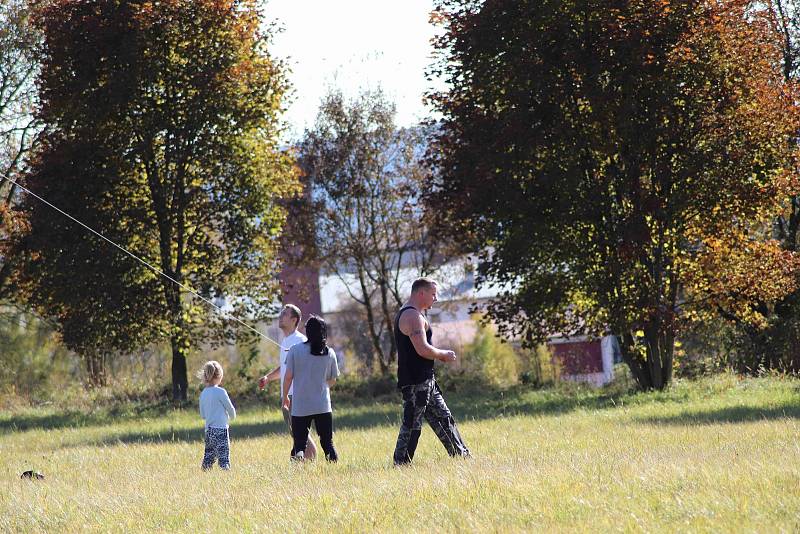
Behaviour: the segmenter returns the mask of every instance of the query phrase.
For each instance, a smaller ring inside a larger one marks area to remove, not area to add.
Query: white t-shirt
[[[286,361],[289,349],[293,346],[299,343],[303,343],[308,340],[305,335],[296,330],[281,340],[280,363],[280,385],[281,383],[280,395],[283,396],[283,389],[284,379],[286,372]],[[290,396],[293,392],[293,385],[289,391]]]

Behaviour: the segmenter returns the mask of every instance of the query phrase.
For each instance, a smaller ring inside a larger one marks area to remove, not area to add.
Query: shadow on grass
[[[195,443],[204,441],[204,429],[200,420],[198,427],[188,428],[182,427],[166,430],[123,433],[116,434],[112,433],[99,439],[90,439],[86,441],[67,445],[67,447],[75,447],[89,445],[143,444],[152,443],[185,442]],[[234,424],[230,428],[231,439],[240,440],[260,437],[275,434],[286,434],[286,427],[283,421],[277,422]]]
[[[662,425],[682,426],[707,425],[725,423],[741,423],[765,420],[773,420],[789,418],[800,419],[800,400],[796,403],[787,403],[782,405],[770,407],[740,406],[728,407],[710,410],[699,410],[685,411],[675,415],[663,416],[638,417],[634,420],[639,423]]]
[[[196,425],[183,424],[177,428],[148,430],[144,423],[141,431],[127,432],[115,431],[114,424],[120,421],[135,421],[147,418],[157,419],[176,409],[170,402],[125,407],[124,411],[102,410],[93,413],[69,412],[38,414],[34,412],[0,417],[0,435],[34,429],[48,429],[91,427],[108,427],[108,433],[95,439],[91,437],[68,446],[201,441],[203,437],[202,421],[198,417]],[[514,390],[503,392],[486,389],[480,392],[470,391],[444,391],[445,398],[457,422],[479,421],[518,416],[559,416],[579,409],[590,410],[614,409],[620,402],[620,396],[598,391],[529,390],[521,387]],[[645,424],[684,425],[745,422],[765,419],[800,418],[800,400],[776,406],[734,406],[711,410],[689,410],[673,415],[634,418],[634,422]],[[399,394],[338,401],[334,393],[334,425],[337,430],[356,430],[387,426],[394,432],[399,429],[401,406]],[[267,422],[234,422],[231,426],[232,439],[240,440],[258,438],[271,435],[286,435],[286,429],[273,404],[245,402],[236,404],[242,414],[255,412],[272,413]],[[692,400],[682,393],[647,395],[646,403],[680,403]],[[196,408],[194,403],[189,403],[176,410],[195,413]],[[629,405],[632,398],[623,395],[625,405]]]
[[[152,417],[161,417],[174,408],[171,402],[162,401],[157,403],[126,405],[124,411],[118,408],[102,409],[90,412],[83,412],[78,410],[50,411],[43,413],[37,413],[32,409],[30,413],[12,414],[0,417],[0,434],[11,432],[18,432],[35,429],[50,430],[65,428],[79,428],[83,427],[109,425],[122,420],[134,420]],[[183,407],[188,408],[188,404]]]
[[[36,429],[54,430],[65,428],[108,427],[109,432],[97,438],[91,437],[65,446],[103,445],[170,442],[197,442],[203,439],[202,421],[198,417],[196,426],[188,427],[184,424],[175,428],[129,432],[114,432],[114,424],[121,421],[134,421],[161,417],[176,409],[170,403],[166,402],[159,405],[145,405],[127,408],[124,412],[116,413],[112,410],[101,410],[91,413],[73,411],[49,413],[26,413],[0,417],[0,434],[16,433]],[[596,395],[574,397],[556,392],[537,392],[522,389],[509,392],[485,392],[481,394],[459,392],[443,393],[457,422],[474,421],[521,415],[558,415],[580,408],[601,408],[614,406],[611,398]],[[400,395],[396,394],[375,398],[335,403],[334,424],[337,430],[359,430],[387,426],[399,429],[401,410]],[[232,422],[231,437],[237,440],[256,438],[287,433],[282,419],[256,423]],[[253,409],[267,413],[272,410],[272,405],[243,403],[239,413],[246,413]],[[195,412],[195,404],[189,403],[180,409]]]

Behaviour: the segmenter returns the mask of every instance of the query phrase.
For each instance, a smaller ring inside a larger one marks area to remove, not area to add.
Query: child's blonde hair
[[[223,370],[220,363],[212,360],[205,363],[202,368],[198,371],[196,376],[206,384],[209,384],[217,378],[221,379],[223,375]]]

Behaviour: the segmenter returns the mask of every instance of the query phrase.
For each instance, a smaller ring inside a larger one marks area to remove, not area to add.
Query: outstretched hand
[[[261,377],[260,376],[258,383],[259,389],[261,389],[263,390],[268,382],[268,379],[266,375]]]

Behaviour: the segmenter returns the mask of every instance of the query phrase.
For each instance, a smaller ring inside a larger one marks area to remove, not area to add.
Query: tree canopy
[[[269,34],[262,31],[256,2],[249,0],[50,0],[41,6],[36,19],[44,34],[40,76],[41,120],[46,128],[41,146],[35,151],[27,181],[31,189],[152,264],[177,281],[253,320],[271,311],[276,293],[276,247],[285,213],[279,202],[299,189],[291,153],[279,148],[280,118],[288,85],[284,64],[269,54]],[[30,229],[18,241],[28,260],[19,275],[25,298],[46,316],[57,318],[66,345],[84,354],[129,349],[164,338],[171,342],[173,357],[172,377],[174,397],[187,398],[186,352],[204,339],[231,340],[237,325],[188,297],[183,290],[29,196],[24,204]]]
[[[340,91],[333,90],[324,97],[314,126],[306,132],[299,146],[299,162],[303,169],[307,185],[308,229],[304,231],[324,271],[339,277],[362,313],[373,352],[366,359],[386,375],[397,357],[392,332],[395,312],[404,300],[401,290],[403,269],[423,275],[431,270],[441,248],[435,244],[422,217],[422,194],[430,169],[423,161],[426,133],[423,127],[401,128],[395,124],[395,107],[381,91],[365,91],[349,101]]]
[[[608,328],[621,335],[623,355],[642,388],[663,388],[671,379],[674,338],[684,320],[724,303],[746,306],[757,296],[773,300],[793,287],[797,261],[774,242],[762,239],[765,221],[796,186],[798,113],[796,88],[782,77],[779,41],[756,1],[653,0],[513,2],[442,0],[433,16],[445,29],[438,41],[439,59],[431,74],[445,76],[451,88],[430,98],[444,118],[430,156],[441,170],[428,198],[431,211],[464,249],[481,251],[480,281],[505,288],[486,310],[505,332],[522,336],[529,344],[553,334],[595,334]],[[736,260],[736,268],[724,274],[717,270],[724,257]]]

